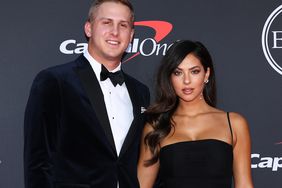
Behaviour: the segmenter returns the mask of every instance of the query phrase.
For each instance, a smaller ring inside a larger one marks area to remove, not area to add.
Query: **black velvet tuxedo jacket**
[[[126,74],[125,75],[125,83],[127,87],[133,107],[134,118],[118,157],[117,155],[102,92],[100,86],[93,70],[86,58],[82,55],[75,60],[75,61],[47,69],[40,72],[36,77],[33,83],[27,104],[25,113],[24,130],[24,156],[25,188],[117,188],[117,180],[120,188],[133,188],[138,187],[137,172],[137,164],[140,140],[144,123],[144,115],[141,111],[149,105],[149,91],[147,87],[138,81]]]

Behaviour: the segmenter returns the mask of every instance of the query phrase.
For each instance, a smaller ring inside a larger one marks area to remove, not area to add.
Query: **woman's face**
[[[190,53],[184,59],[179,65],[173,72],[171,75],[171,81],[176,94],[179,97],[180,101],[189,102],[191,102],[199,100],[202,98],[202,93],[205,83],[208,79],[210,72],[209,68],[205,71],[203,66],[198,58],[194,55]]]

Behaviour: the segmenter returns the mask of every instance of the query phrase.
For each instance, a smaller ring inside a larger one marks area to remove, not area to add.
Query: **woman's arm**
[[[251,171],[251,142],[249,128],[246,119],[239,114],[235,113],[230,113],[231,117],[230,117],[233,130],[234,134],[233,141],[234,145],[233,148],[233,154],[234,158],[233,165],[233,171],[235,188],[253,188],[252,178]]]
[[[140,186],[140,188],[152,188],[154,184],[158,173],[159,167],[159,161],[156,163],[149,166],[146,166],[145,163],[146,160],[151,159],[152,155],[152,154],[148,147],[144,142],[144,139],[147,134],[152,131],[153,131],[153,129],[150,124],[146,124],[143,131],[141,142],[140,155],[138,165],[138,178]]]

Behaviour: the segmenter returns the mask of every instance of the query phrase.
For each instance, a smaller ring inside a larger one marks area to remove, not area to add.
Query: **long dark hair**
[[[152,158],[146,161],[145,164],[147,166],[151,165],[157,162],[159,157],[159,152],[160,142],[170,133],[171,129],[174,125],[172,117],[178,105],[179,100],[175,92],[171,82],[171,75],[178,66],[185,58],[189,54],[191,53],[197,57],[200,61],[206,72],[208,68],[210,69],[209,82],[204,85],[203,95],[206,102],[211,106],[215,107],[216,103],[216,89],[214,69],[212,59],[208,51],[204,45],[197,41],[181,40],[175,42],[169,49],[166,54],[161,61],[160,65],[158,69],[156,84],[156,99],[155,103],[148,108],[146,112],[147,118],[147,122],[152,125],[153,131],[148,133],[145,137],[144,142],[149,148],[152,154]]]

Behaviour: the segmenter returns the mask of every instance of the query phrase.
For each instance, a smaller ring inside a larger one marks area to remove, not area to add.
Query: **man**
[[[25,145],[24,152],[25,188],[131,188],[139,187],[136,172],[139,149],[139,145],[144,119],[142,112],[149,104],[149,91],[147,87],[121,71],[121,58],[133,36],[134,15],[132,6],[128,0],[98,0],[91,5],[88,20],[85,24],[85,34],[88,38],[88,50],[82,55],[72,62],[43,70],[36,77],[32,86],[25,114]]]

